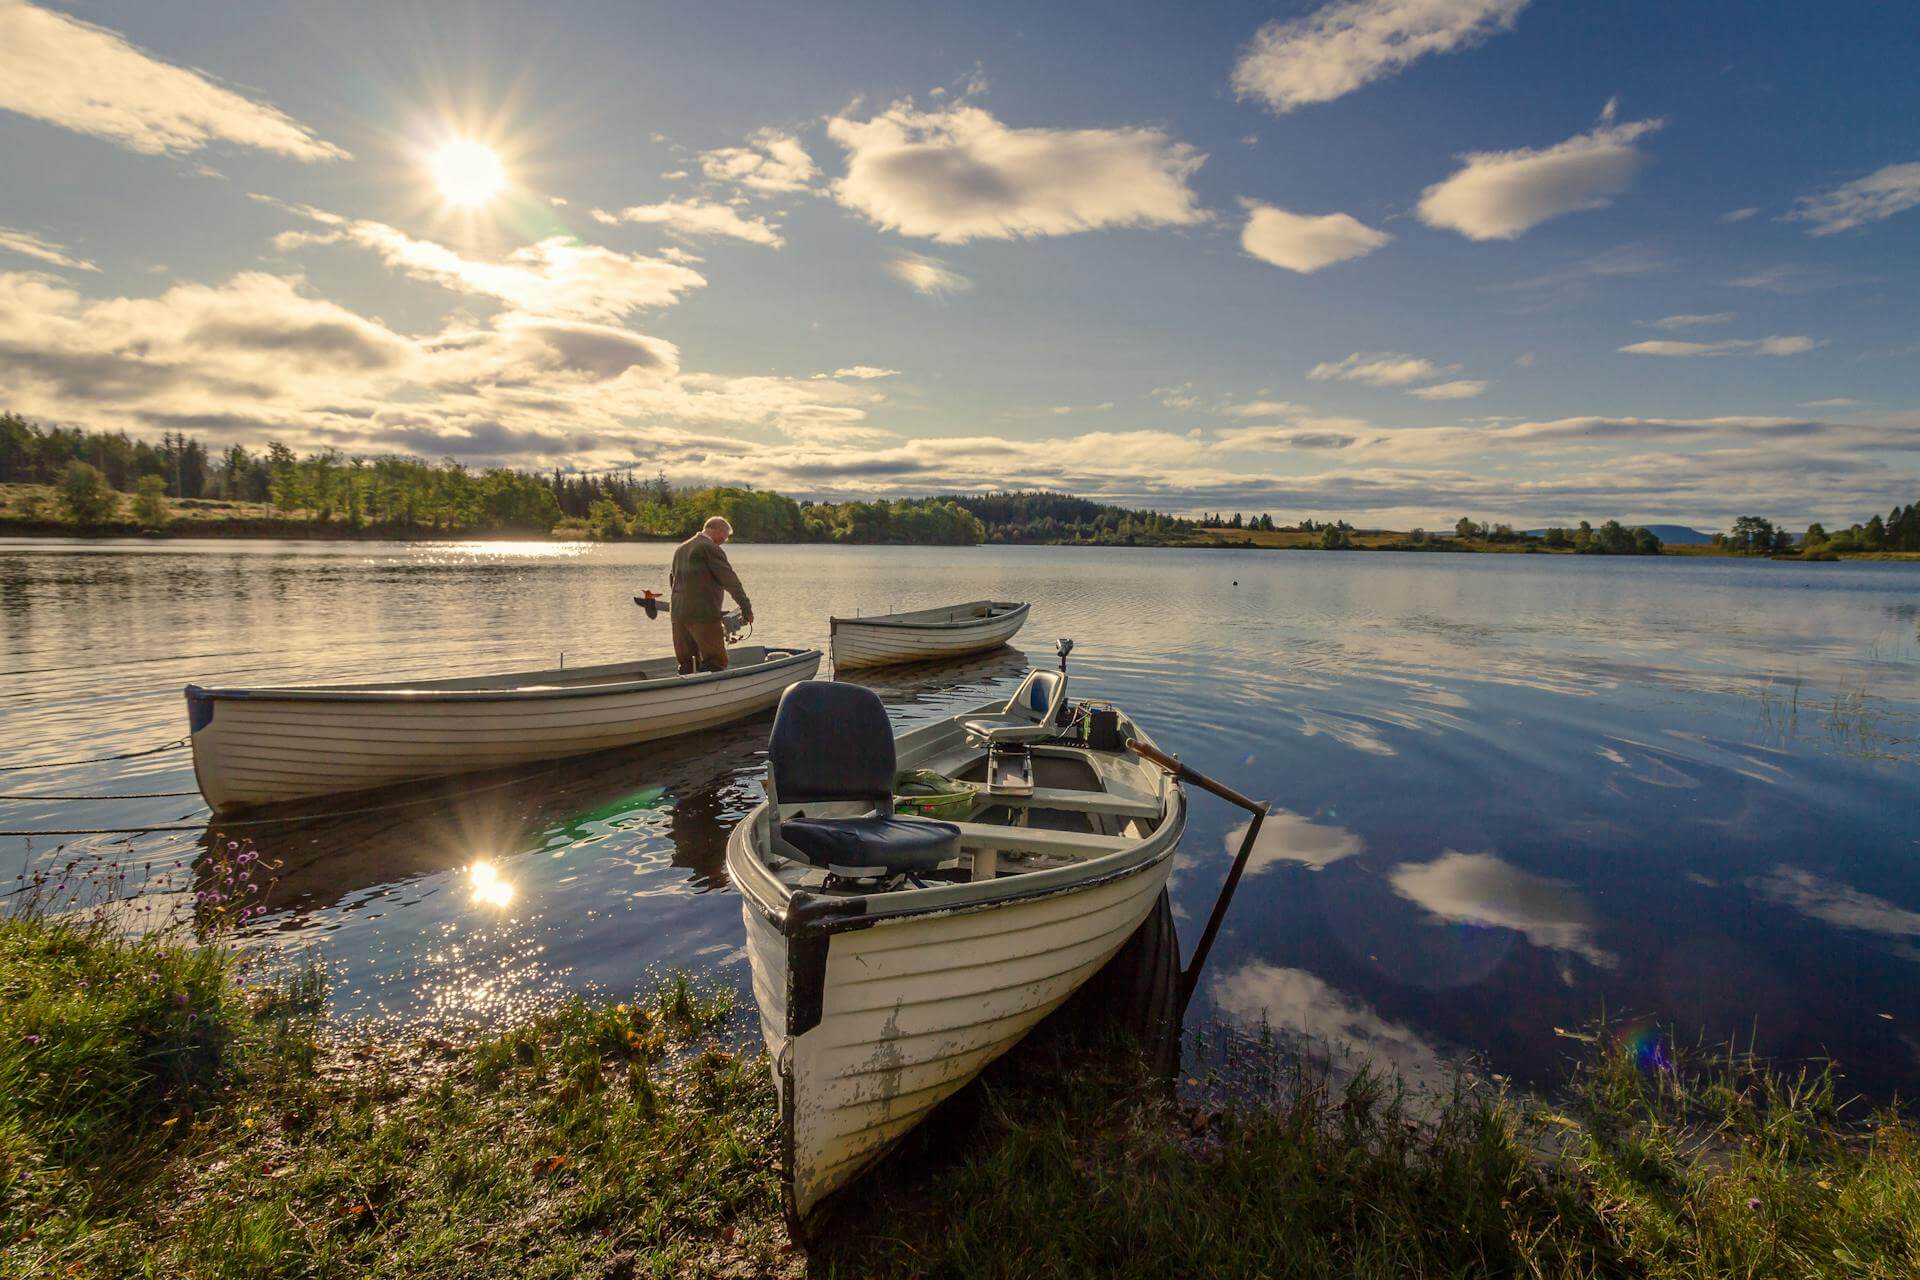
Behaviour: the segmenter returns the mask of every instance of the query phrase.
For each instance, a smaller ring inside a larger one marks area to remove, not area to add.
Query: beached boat
[[[908,612],[852,618],[830,617],[830,650],[836,671],[953,658],[989,650],[1008,642],[1024,626],[1030,607],[1028,603],[984,600]]]
[[[1178,782],[1124,745],[1146,736],[1122,714],[1106,709],[1095,722],[1066,703],[1064,673],[1034,672],[1011,699],[892,736],[884,708],[872,691],[844,683],[802,682],[784,695],[769,742],[768,798],[733,830],[727,852],[728,873],[741,893],[754,991],[778,1092],[787,1208],[798,1229],[807,1230],[824,1200],[884,1153],[936,1104],[959,1089],[1103,967],[1156,907],[1185,824],[1186,802]],[[922,770],[972,785],[975,793],[951,822],[894,815],[895,779]]]
[[[726,671],[680,676],[671,657],[616,664],[468,677],[317,686],[185,689],[195,770],[201,792],[216,812],[586,754],[703,730],[773,707],[786,687],[817,672],[820,651],[750,647],[731,649]]]

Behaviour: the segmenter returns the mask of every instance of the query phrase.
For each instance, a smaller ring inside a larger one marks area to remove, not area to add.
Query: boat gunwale
[[[830,628],[861,626],[879,629],[901,629],[947,631],[982,629],[995,624],[1002,624],[1031,610],[1031,602],[1011,602],[987,600],[888,615],[876,615],[869,617],[829,617]],[[1004,612],[954,621],[910,621],[914,613],[937,613],[945,609],[965,608],[982,603],[990,609],[1000,606],[1008,606]]]
[[[187,685],[184,694],[191,700],[268,701],[376,703],[409,705],[442,702],[518,702],[618,695],[703,684],[725,683],[810,662],[817,664],[826,655],[819,649],[766,648],[764,660],[715,672],[659,676],[574,686],[473,688],[469,689],[387,687],[295,686],[246,688]],[[561,674],[563,669],[501,674],[505,676]]]

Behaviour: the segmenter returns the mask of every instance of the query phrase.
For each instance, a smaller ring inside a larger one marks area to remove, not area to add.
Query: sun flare
[[[498,154],[489,145],[469,139],[456,139],[441,146],[430,158],[430,170],[442,197],[450,204],[466,207],[476,207],[488,203],[502,191],[507,181],[506,171]]]

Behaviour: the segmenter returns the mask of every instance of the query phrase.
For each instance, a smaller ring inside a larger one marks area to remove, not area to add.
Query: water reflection
[[[988,597],[1035,602],[1022,646],[952,666],[861,672],[902,727],[1001,695],[1031,662],[1051,667],[1054,636],[1074,636],[1073,694],[1117,701],[1188,762],[1276,805],[1217,947],[1195,1017],[1248,1011],[1256,987],[1303,1026],[1329,1026],[1418,1063],[1427,1049],[1473,1049],[1521,1080],[1555,1076],[1565,1056],[1552,1031],[1612,1010],[1674,1021],[1683,1039],[1753,1035],[1766,1053],[1839,1056],[1852,1087],[1884,1096],[1920,1080],[1907,1027],[1920,1027],[1912,796],[1920,757],[1920,575],[1909,566],[1467,557],[1245,555],[1066,548],[823,548],[730,546],[754,596],[761,639],[824,647],[827,615]],[[725,890],[724,834],[757,799],[767,722],[534,773],[409,788],[386,807],[229,829],[284,865],[268,914],[246,931],[260,945],[321,951],[341,1013],[395,1018],[508,1018],[572,991],[629,991],[653,969],[686,965],[743,985],[738,904]],[[659,545],[60,542],[10,542],[0,565],[0,734],[6,764],[74,760],[148,748],[185,732],[179,686],[415,677],[630,659],[666,652],[670,637],[631,606],[633,590],[661,582],[671,548]],[[3,825],[17,829],[163,827],[205,819],[193,796],[4,802]],[[34,772],[18,793],[100,796],[194,791],[190,760],[178,752]],[[1196,799],[1172,897],[1178,917],[1204,919],[1243,817]],[[192,858],[205,839],[201,831],[7,841],[28,860],[96,856],[141,870]],[[474,900],[476,860],[513,891],[505,906]]]
[[[1342,827],[1313,821],[1284,809],[1272,809],[1264,819],[1246,864],[1246,873],[1251,874],[1285,863],[1295,863],[1317,870],[1362,852],[1365,846],[1356,834]],[[1251,823],[1243,822],[1228,832],[1224,840],[1225,850],[1236,855]]]
[[[1487,854],[1470,854],[1449,850],[1431,863],[1398,865],[1388,877],[1395,890],[1441,921],[1516,931],[1535,947],[1570,953],[1603,968],[1615,967],[1617,958],[1594,943],[1594,918],[1583,897],[1568,882],[1535,875]]]
[[[1206,983],[1211,1005],[1246,1035],[1275,1034],[1282,1043],[1315,1059],[1328,1058],[1337,1071],[1367,1063],[1393,1068],[1415,1087],[1432,1088],[1444,1083],[1452,1073],[1445,1057],[1412,1028],[1389,1019],[1306,970],[1252,961],[1218,973]]]
[[[511,904],[515,895],[514,885],[501,878],[498,871],[490,861],[480,859],[468,867],[469,895],[472,901],[490,907],[503,908]]]

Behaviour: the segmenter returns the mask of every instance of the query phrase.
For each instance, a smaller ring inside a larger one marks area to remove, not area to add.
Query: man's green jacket
[[[744,613],[751,615],[751,606],[738,575],[732,568],[724,550],[703,532],[696,534],[678,546],[674,554],[670,579],[672,616],[677,620],[690,623],[719,622],[723,613],[723,592],[731,594]]]

